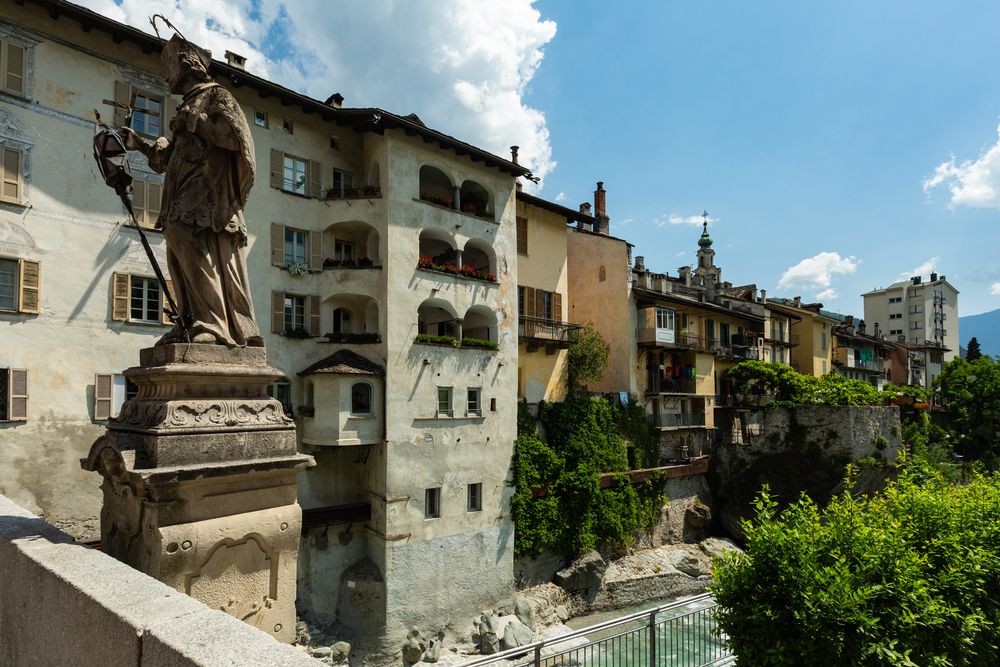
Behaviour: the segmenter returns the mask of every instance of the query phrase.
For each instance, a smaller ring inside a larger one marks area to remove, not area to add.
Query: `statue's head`
[[[167,72],[167,81],[171,93],[182,93],[184,85],[189,81],[194,82],[201,82],[211,80],[208,70],[211,60],[211,52],[192,43],[175,34],[164,46],[161,56]]]

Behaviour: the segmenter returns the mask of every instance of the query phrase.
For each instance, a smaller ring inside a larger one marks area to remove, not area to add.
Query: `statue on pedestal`
[[[150,143],[130,128],[120,128],[127,148],[145,153],[153,170],[164,175],[161,210],[156,224],[164,233],[168,266],[181,320],[157,344],[186,342],[235,346],[264,346],[255,319],[246,267],[247,230],[242,213],[255,176],[254,146],[246,118],[231,93],[213,81],[208,71],[211,53],[175,35],[166,43],[162,52],[170,92],[183,96],[169,127],[173,138],[161,137]]]

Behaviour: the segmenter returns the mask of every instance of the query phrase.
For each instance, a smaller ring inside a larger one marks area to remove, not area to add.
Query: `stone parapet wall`
[[[0,598],[0,665],[62,665],[83,664],[155,667],[238,665],[307,666],[321,663],[222,612],[214,610],[102,553],[75,543],[72,538],[0,495]]]

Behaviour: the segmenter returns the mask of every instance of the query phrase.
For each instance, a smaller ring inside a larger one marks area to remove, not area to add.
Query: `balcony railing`
[[[381,198],[382,194],[380,186],[365,186],[361,187],[357,187],[329,188],[326,193],[326,199],[330,200],[341,199]]]
[[[684,333],[676,330],[651,327],[638,329],[637,336],[638,344],[670,348],[694,349],[700,351],[710,351],[719,343],[716,339],[707,339],[703,337]]]
[[[696,382],[692,380],[678,379],[662,377],[652,377],[646,392],[648,394],[696,394]]]
[[[852,368],[879,372],[884,372],[885,366],[884,360],[879,358],[880,359],[868,360],[855,360]]]
[[[542,318],[524,316],[520,316],[518,322],[518,335],[521,340],[530,340],[570,345],[576,342],[581,325]]]
[[[328,257],[324,259],[323,266],[324,270],[337,269],[382,269],[382,263],[368,258],[348,259],[339,259]]]
[[[681,414],[675,413],[660,413],[658,427],[663,428],[696,427],[701,427],[705,426],[705,413],[685,413]]]

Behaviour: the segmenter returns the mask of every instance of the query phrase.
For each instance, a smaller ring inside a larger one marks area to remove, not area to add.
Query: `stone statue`
[[[212,54],[175,34],[165,45],[162,54],[170,91],[183,97],[169,126],[173,138],[161,137],[150,143],[128,127],[121,130],[128,149],[142,151],[153,170],[164,175],[161,210],[156,226],[162,229],[166,243],[167,263],[180,316],[186,328],[179,323],[156,344],[183,342],[245,346],[263,346],[263,339],[256,324],[246,267],[247,232],[242,211],[255,178],[254,148],[246,118],[231,93],[213,81],[208,72]]]

